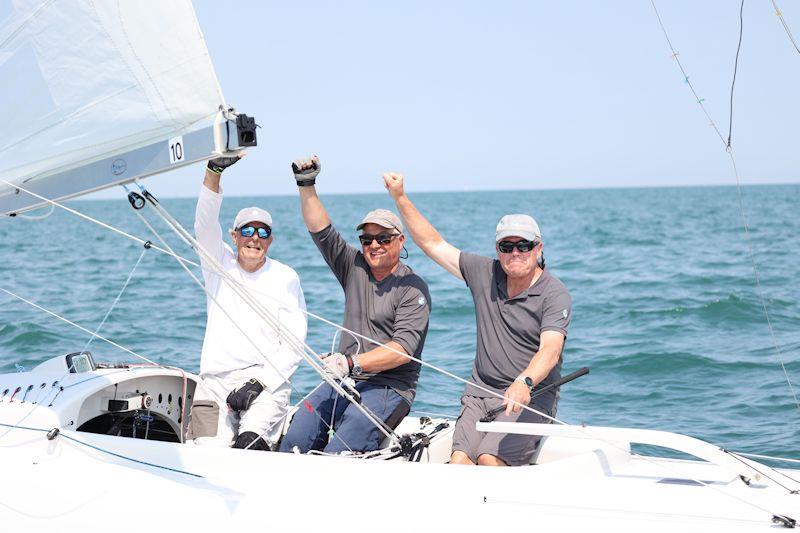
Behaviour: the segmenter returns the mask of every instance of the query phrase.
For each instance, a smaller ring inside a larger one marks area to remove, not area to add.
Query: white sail
[[[48,175],[78,167],[212,125],[224,99],[190,0],[152,1],[148,0],[96,1],[13,0],[13,10],[0,26],[0,80],[4,93],[0,108],[0,179],[28,188]],[[104,178],[68,187],[59,183],[53,196],[64,197],[79,194],[82,188],[97,189],[114,183]],[[14,189],[0,181],[0,198],[13,193]],[[47,188],[39,184],[38,193],[49,197]]]

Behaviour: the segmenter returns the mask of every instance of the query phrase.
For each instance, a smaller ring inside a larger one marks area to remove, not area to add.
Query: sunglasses
[[[505,241],[501,241],[497,243],[498,250],[502,253],[509,254],[507,253],[512,253],[513,249],[515,248],[523,253],[529,252],[535,248],[540,244],[534,241],[523,240],[517,242]]]
[[[239,227],[238,231],[240,235],[246,238],[251,238],[256,232],[260,239],[268,239],[270,236],[272,231],[270,227],[262,227],[244,226],[240,228]]]
[[[374,242],[372,241],[377,241],[381,245],[387,245],[399,234],[383,234],[373,235],[363,234],[358,237],[363,247],[364,246],[369,246]]]

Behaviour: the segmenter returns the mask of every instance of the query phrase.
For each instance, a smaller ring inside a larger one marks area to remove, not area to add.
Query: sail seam
[[[51,6],[57,0],[49,0],[42,3],[39,7],[20,23],[20,24],[0,45],[0,50],[6,47],[12,41],[45,10]]]

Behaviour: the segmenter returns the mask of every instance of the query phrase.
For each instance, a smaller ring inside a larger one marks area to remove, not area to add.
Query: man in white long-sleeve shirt
[[[266,256],[273,241],[271,215],[258,207],[243,208],[237,215],[230,233],[235,250],[224,243],[219,218],[222,196],[220,181],[222,171],[237,161],[240,157],[223,157],[209,162],[198,199],[195,222],[195,233],[200,246],[222,266],[223,270],[279,319],[281,332],[267,324],[213,269],[202,253],[201,264],[207,293],[207,323],[200,363],[201,382],[195,393],[186,439],[198,444],[213,444],[253,449],[269,450],[278,439],[291,392],[288,380],[297,368],[301,357],[286,345],[282,335],[289,332],[304,342],[307,330],[304,299],[298,276],[292,268]]]

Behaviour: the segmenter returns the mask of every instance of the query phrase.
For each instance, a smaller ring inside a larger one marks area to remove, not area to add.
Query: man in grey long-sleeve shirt
[[[296,162],[293,166],[300,193],[303,217],[310,235],[345,292],[345,318],[338,352],[323,358],[328,372],[338,379],[353,377],[363,405],[389,427],[394,428],[409,411],[416,389],[421,365],[407,356],[420,359],[426,335],[431,304],[427,284],[406,265],[399,261],[404,239],[402,223],[393,212],[380,209],[369,212],[356,229],[360,231],[361,250],[351,247],[333,226],[315,190],[315,180],[320,168],[319,159],[314,158]],[[370,451],[379,448],[383,434],[368,418],[344,398],[340,398],[329,384],[322,384],[306,401],[304,407],[297,411],[281,445],[281,451],[323,450],[329,454],[344,451]],[[332,426],[335,437],[328,442],[328,425]],[[377,346],[366,338],[377,340]]]

